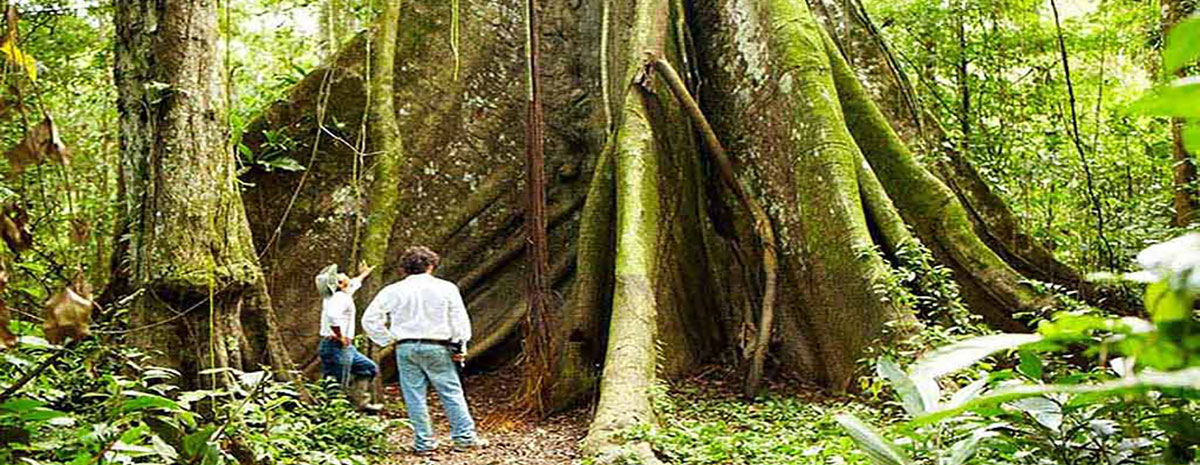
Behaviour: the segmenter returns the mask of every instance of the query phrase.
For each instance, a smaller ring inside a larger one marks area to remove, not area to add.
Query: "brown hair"
[[[400,258],[400,266],[408,275],[420,274],[424,273],[432,266],[436,267],[441,259],[437,254],[427,247],[421,246],[413,246],[406,249],[402,254]]]

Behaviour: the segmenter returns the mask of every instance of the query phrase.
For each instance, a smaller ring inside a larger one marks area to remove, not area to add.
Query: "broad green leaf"
[[[1200,153],[1200,123],[1193,121],[1188,121],[1183,124],[1181,132],[1182,141],[1188,153],[1193,154]]]
[[[259,163],[275,169],[292,172],[305,170],[305,167],[295,160],[289,157],[279,156],[266,160],[261,160]]]
[[[974,455],[978,449],[979,445],[982,440],[996,435],[996,433],[990,430],[997,425],[989,425],[989,426],[976,429],[967,437],[957,442],[951,448],[951,455],[944,461],[944,465],[962,465]]]
[[[211,425],[186,436],[183,441],[184,451],[185,456],[189,458],[195,457],[204,451],[208,442],[217,428],[215,425]]]
[[[927,410],[925,402],[915,382],[905,374],[893,360],[887,357],[883,357],[876,363],[876,371],[879,376],[888,380],[897,394],[905,410],[914,417],[923,414]]]
[[[20,419],[24,421],[35,422],[45,421],[66,416],[66,413],[42,407],[39,407],[32,410],[24,412],[20,414]]]
[[[178,454],[175,448],[162,439],[159,435],[155,434],[151,436],[151,445],[155,452],[165,461],[169,463],[174,463],[178,457]]]
[[[1154,322],[1159,323],[1170,321],[1177,321],[1189,318],[1191,313],[1191,302],[1172,289],[1168,280],[1162,280],[1147,287],[1144,297],[1145,308],[1151,315]]]
[[[111,448],[112,451],[121,453],[130,457],[142,457],[152,455],[156,455],[156,451],[152,448],[134,444],[130,444],[123,441],[117,441]]]
[[[952,396],[946,407],[951,408],[960,406],[976,398],[982,392],[989,382],[989,376],[983,376],[973,382],[955,392]]]
[[[169,410],[179,410],[180,408],[176,402],[167,398],[150,394],[139,396],[126,401],[121,407],[121,411],[126,413],[148,409],[161,408]]]
[[[141,437],[148,432],[148,427],[144,425],[141,425],[137,427],[129,429],[120,436],[120,441],[129,444],[134,444],[140,441]]]
[[[1029,415],[1040,424],[1053,431],[1058,432],[1062,424],[1063,420],[1062,408],[1059,404],[1044,396],[1037,396],[1020,399],[1006,404],[1020,411]]]
[[[880,434],[875,429],[864,423],[852,414],[839,414],[834,418],[859,446],[877,465],[910,465],[913,461],[905,455],[900,448]]]
[[[1017,370],[1021,373],[1033,379],[1041,380],[1043,373],[1043,367],[1041,359],[1037,353],[1029,350],[1019,350],[1019,357],[1020,361]]]
[[[198,375],[202,376],[206,376],[221,373],[229,373],[240,374],[239,370],[229,367],[219,367],[217,368],[211,368],[200,371]]]
[[[1200,16],[1182,21],[1171,28],[1167,35],[1163,54],[1164,72],[1173,73],[1200,58]]]
[[[1042,340],[1042,336],[1035,334],[1003,333],[972,338],[960,341],[937,349],[918,360],[909,368],[910,377],[934,379],[945,374],[957,371],[970,366],[996,352],[1017,347]]]
[[[15,413],[21,413],[35,409],[44,405],[44,403],[39,401],[27,398],[17,398],[6,401],[0,405],[0,411],[3,411]]]
[[[1131,112],[1148,115],[1189,118],[1200,117],[1200,75],[1176,80],[1171,83],[1161,86],[1151,91],[1130,105]]]
[[[1020,399],[1056,393],[1079,394],[1097,394],[1111,396],[1173,390],[1194,394],[1200,393],[1200,366],[1166,373],[1144,372],[1136,376],[1098,384],[1082,385],[1055,384],[1043,385],[1021,385],[997,389],[986,395],[952,408],[945,408],[916,419],[913,424],[928,424],[969,411],[998,405]]]
[[[939,408],[939,400],[941,396],[941,391],[940,386],[934,378],[919,377],[913,379],[921,398],[923,405],[925,411],[935,410]]]
[[[57,349],[61,347],[51,343],[43,338],[35,336],[22,336],[18,338],[18,344],[28,346],[45,349]]]

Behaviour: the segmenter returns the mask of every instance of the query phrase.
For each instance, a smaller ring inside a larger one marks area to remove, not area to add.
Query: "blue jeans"
[[[426,396],[428,386],[432,385],[440,398],[451,428],[451,437],[456,443],[469,444],[476,440],[475,425],[470,415],[456,367],[451,357],[451,348],[437,344],[415,343],[398,344],[396,351],[398,377],[405,404],[414,432],[414,448],[419,451],[427,451],[437,447],[430,420]]]
[[[319,355],[321,363],[322,376],[335,378],[338,382],[344,385],[349,381],[348,375],[352,375],[356,378],[373,378],[378,372],[376,364],[358,351],[352,346],[342,347],[338,342],[323,337],[319,344]]]

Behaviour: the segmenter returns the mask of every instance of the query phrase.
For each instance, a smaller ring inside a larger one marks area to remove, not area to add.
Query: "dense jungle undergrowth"
[[[1185,464],[1200,461],[1200,209],[1194,154],[1200,151],[1200,24],[1195,0],[171,0],[6,1],[0,44],[0,280],[0,464],[742,464]],[[356,296],[359,311],[382,286],[401,278],[400,251],[421,243],[443,256],[436,273],[460,288],[473,324],[464,387],[488,449],[411,455],[412,431],[396,389],[395,352],[358,335],[354,345],[380,364],[382,414],[360,414],[337,384],[320,378],[317,351],[321,302],[312,277],[328,264],[377,266]]]

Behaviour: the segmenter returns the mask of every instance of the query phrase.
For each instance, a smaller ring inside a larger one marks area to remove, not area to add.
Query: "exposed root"
[[[601,327],[610,307],[613,236],[613,221],[615,197],[613,154],[610,146],[604,146],[597,161],[581,215],[577,244],[577,264],[571,299],[562,313],[561,326],[562,332],[557,339],[559,359],[556,365],[557,372],[551,400],[552,408],[563,409],[591,395],[595,389],[597,378],[594,368],[603,358],[603,336]]]

